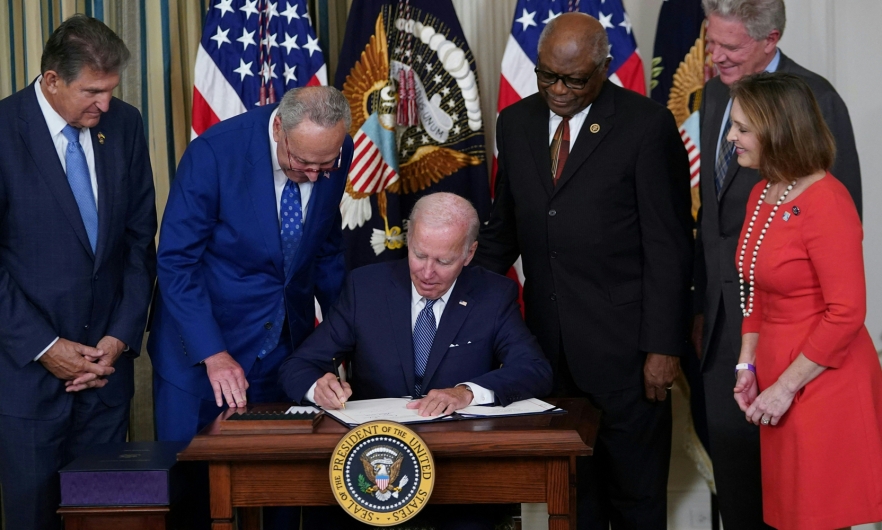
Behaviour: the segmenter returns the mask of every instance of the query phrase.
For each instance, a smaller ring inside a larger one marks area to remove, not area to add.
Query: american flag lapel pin
[[[783,217],[783,221],[787,222],[790,218],[790,212],[784,212]]]
[[[460,299],[459,304],[463,306],[467,306],[467,302],[465,300],[461,300]]]

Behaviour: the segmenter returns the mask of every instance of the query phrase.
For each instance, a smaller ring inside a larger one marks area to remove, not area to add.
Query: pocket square
[[[459,344],[450,344],[449,348],[452,348],[459,347]]]

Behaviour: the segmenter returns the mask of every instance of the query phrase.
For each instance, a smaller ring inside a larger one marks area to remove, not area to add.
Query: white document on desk
[[[490,417],[498,417],[528,415],[551,413],[564,413],[565,411],[553,405],[538,399],[532,398],[511,403],[506,406],[489,406],[475,405],[466,407],[455,412],[461,419],[468,419]]]
[[[407,409],[406,405],[411,402],[412,398],[384,398],[382,399],[360,400],[346,402],[345,409],[335,410],[324,409],[326,413],[342,423],[352,427],[373,421],[390,421],[405,424],[448,420],[451,416],[429,416],[425,417],[419,416],[417,409]]]

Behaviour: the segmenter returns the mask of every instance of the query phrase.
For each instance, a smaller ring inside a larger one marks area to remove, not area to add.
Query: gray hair
[[[702,5],[706,16],[715,15],[725,18],[734,19],[741,21],[750,37],[756,41],[764,40],[772,31],[777,29],[782,36],[786,25],[786,14],[784,0],[702,0]]]
[[[410,228],[407,233],[407,240],[409,245],[413,227],[417,221],[433,226],[455,226],[465,229],[466,239],[463,252],[466,256],[470,247],[477,239],[480,227],[480,222],[476,210],[468,200],[456,194],[447,192],[437,192],[425,196],[418,200],[411,211],[410,220]]]
[[[595,65],[602,63],[609,56],[610,46],[606,31],[598,31],[586,37],[586,43],[592,51],[591,58]],[[556,17],[548,22],[540,34],[537,51],[541,51],[547,38],[554,30],[558,22],[558,17]],[[584,16],[591,16],[586,14]]]
[[[344,122],[346,130],[349,131],[351,124],[351,113],[348,101],[339,90],[330,86],[297,87],[285,93],[278,107],[278,113],[284,130],[289,131],[295,128],[306,119],[324,128],[331,128],[337,125],[340,121]]]
[[[54,70],[65,83],[70,83],[77,79],[84,66],[104,74],[118,73],[130,58],[130,53],[122,39],[101,21],[82,14],[75,14],[60,24],[50,36],[44,48],[41,59],[41,73]]]

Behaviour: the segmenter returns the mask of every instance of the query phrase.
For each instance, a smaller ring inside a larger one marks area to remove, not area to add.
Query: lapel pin
[[[792,209],[794,215],[798,215],[800,214],[800,210],[798,206],[793,206]]]
[[[103,145],[105,141],[105,135],[101,132],[100,131],[97,135],[97,136],[99,143]]]
[[[791,212],[784,212],[783,217],[783,221],[787,222],[791,216],[790,213]]]
[[[589,129],[591,133],[598,133],[600,130],[600,125],[596,123],[593,124],[592,123]]]
[[[460,299],[459,304],[463,306],[467,306],[467,302],[465,300],[461,300]]]

